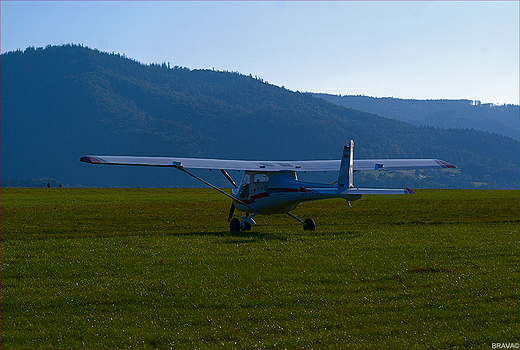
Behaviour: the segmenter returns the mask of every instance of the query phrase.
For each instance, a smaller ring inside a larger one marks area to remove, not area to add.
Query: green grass
[[[287,216],[258,216],[252,231],[235,234],[228,233],[227,216],[230,204],[226,197],[205,189],[1,189],[1,348],[6,349],[28,349],[203,348],[207,349],[260,348],[315,348],[478,349],[491,348],[492,343],[519,343],[519,192],[478,190],[419,190],[417,195],[364,197],[349,208],[345,201],[337,200],[306,203],[293,212],[300,217],[313,217],[318,225],[315,232],[304,232],[298,222]]]

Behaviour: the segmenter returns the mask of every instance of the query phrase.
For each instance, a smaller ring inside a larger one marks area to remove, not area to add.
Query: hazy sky
[[[5,1],[1,0],[1,52],[42,46],[75,43],[109,52],[121,53],[142,63],[160,63],[164,62],[193,69],[210,69],[234,71],[259,77],[269,82],[292,90],[373,96],[426,99],[468,99],[497,103],[519,103],[519,1],[403,2],[378,1],[374,2],[312,1],[299,2],[239,1],[224,2],[136,1],[55,1]]]

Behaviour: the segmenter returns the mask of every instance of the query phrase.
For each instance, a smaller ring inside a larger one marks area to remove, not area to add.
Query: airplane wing
[[[290,161],[259,161],[237,160],[214,159],[192,158],[156,157],[112,156],[85,156],[80,158],[81,162],[99,164],[146,166],[169,167],[193,169],[221,169],[232,170],[271,171],[339,171],[341,160]],[[455,166],[447,162],[436,159],[374,159],[370,160],[354,160],[354,171],[373,170],[402,170],[435,168],[455,168]]]
[[[149,166],[169,167],[193,169],[218,169],[235,170],[296,171],[339,171],[340,160],[295,161],[258,161],[236,160],[214,159],[190,158],[154,157],[113,156],[85,156],[79,159],[85,163],[101,164],[124,165]]]

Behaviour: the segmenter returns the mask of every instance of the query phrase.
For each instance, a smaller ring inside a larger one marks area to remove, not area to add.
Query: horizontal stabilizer
[[[381,194],[379,195],[388,194],[416,194],[414,191],[408,188],[404,189],[383,189],[361,188],[353,188],[345,191],[344,193],[351,195],[374,195]]]
[[[358,171],[369,170],[403,170],[422,169],[445,168],[456,168],[454,165],[444,161],[436,159],[375,159],[371,160],[354,160],[354,170]]]

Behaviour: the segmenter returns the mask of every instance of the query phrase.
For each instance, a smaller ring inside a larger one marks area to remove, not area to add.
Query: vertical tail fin
[[[341,162],[339,174],[338,179],[338,188],[354,188],[353,181],[353,155],[354,141],[350,139],[350,146],[344,146],[343,155]]]

